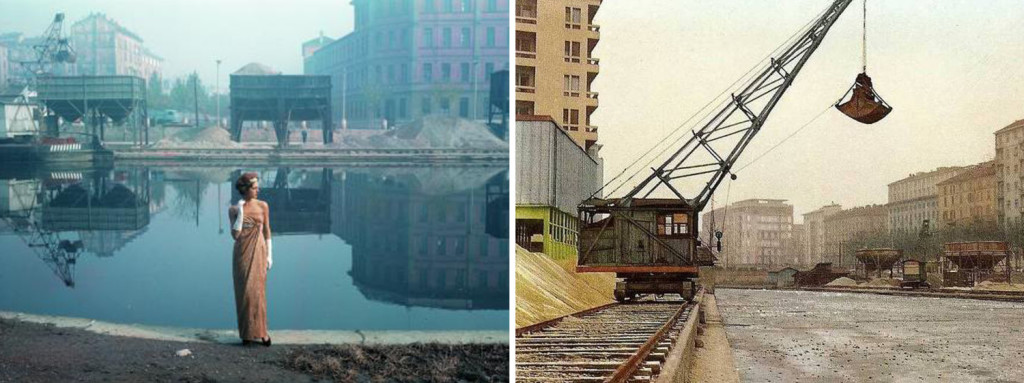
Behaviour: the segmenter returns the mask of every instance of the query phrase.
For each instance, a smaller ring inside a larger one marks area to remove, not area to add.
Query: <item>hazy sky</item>
[[[17,31],[32,36],[42,34],[52,21],[55,12],[66,13],[65,33],[69,33],[71,24],[94,12],[103,12],[143,38],[146,46],[165,59],[164,66],[165,77],[175,77],[197,70],[204,81],[213,86],[216,70],[215,60],[221,59],[221,88],[227,88],[227,74],[250,62],[262,62],[286,73],[300,74],[302,70],[301,43],[317,36],[321,30],[329,37],[336,38],[351,31],[353,24],[353,12],[349,0],[52,0],[0,0],[0,33]]]
[[[887,184],[913,173],[942,166],[974,164],[994,157],[994,131],[1024,117],[1024,22],[1024,3],[1019,0],[944,0],[940,1],[890,0],[868,2],[868,71],[878,91],[895,109],[886,119],[870,126],[857,123],[833,109],[781,146],[740,172],[729,193],[730,203],[749,198],[777,198],[791,201],[797,217],[832,201],[847,207],[887,202]],[[832,2],[828,0],[646,0],[604,2],[594,22],[601,26],[601,40],[593,54],[600,59],[601,71],[592,88],[600,94],[600,106],[591,119],[599,128],[607,180],[703,106]],[[849,88],[861,67],[862,2],[856,0],[842,15],[737,163],[742,167],[828,108]],[[725,181],[716,193],[717,206],[724,204],[729,186]]]

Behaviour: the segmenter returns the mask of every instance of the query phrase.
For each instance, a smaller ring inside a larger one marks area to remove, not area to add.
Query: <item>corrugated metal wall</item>
[[[553,206],[567,213],[575,215],[578,204],[587,198],[603,184],[603,167],[601,161],[591,157],[554,123],[549,121],[516,121],[516,205],[542,205]]]

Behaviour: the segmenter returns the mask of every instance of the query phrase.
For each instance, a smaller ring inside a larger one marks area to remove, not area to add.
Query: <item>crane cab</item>
[[[615,296],[618,301],[630,300],[644,294],[678,294],[685,298],[691,298],[695,291],[694,281],[698,276],[698,266],[714,262],[698,255],[697,226],[697,214],[694,208],[685,201],[677,199],[631,199],[626,205],[620,200],[589,199],[579,206],[581,224],[577,272],[614,272],[619,280],[616,285]]]

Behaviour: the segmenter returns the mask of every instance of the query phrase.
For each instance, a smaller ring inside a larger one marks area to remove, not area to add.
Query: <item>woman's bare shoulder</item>
[[[259,201],[261,205],[260,206],[264,209],[270,210],[269,209],[269,205],[266,201],[262,200]]]

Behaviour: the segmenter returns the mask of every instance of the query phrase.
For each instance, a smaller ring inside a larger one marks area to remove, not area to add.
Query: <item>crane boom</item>
[[[796,40],[787,47],[738,92],[731,95],[731,99],[699,130],[693,131],[684,145],[678,149],[661,165],[618,201],[620,206],[630,206],[634,198],[645,198],[663,185],[677,197],[698,211],[703,210],[716,189],[727,175],[732,175],[731,170],[738,158],[761,128],[769,115],[809,58],[814,53],[833,24],[853,0],[835,0],[829,8]],[[689,199],[679,192],[680,188],[672,185],[673,181],[695,177],[707,178],[711,175],[697,196]]]

